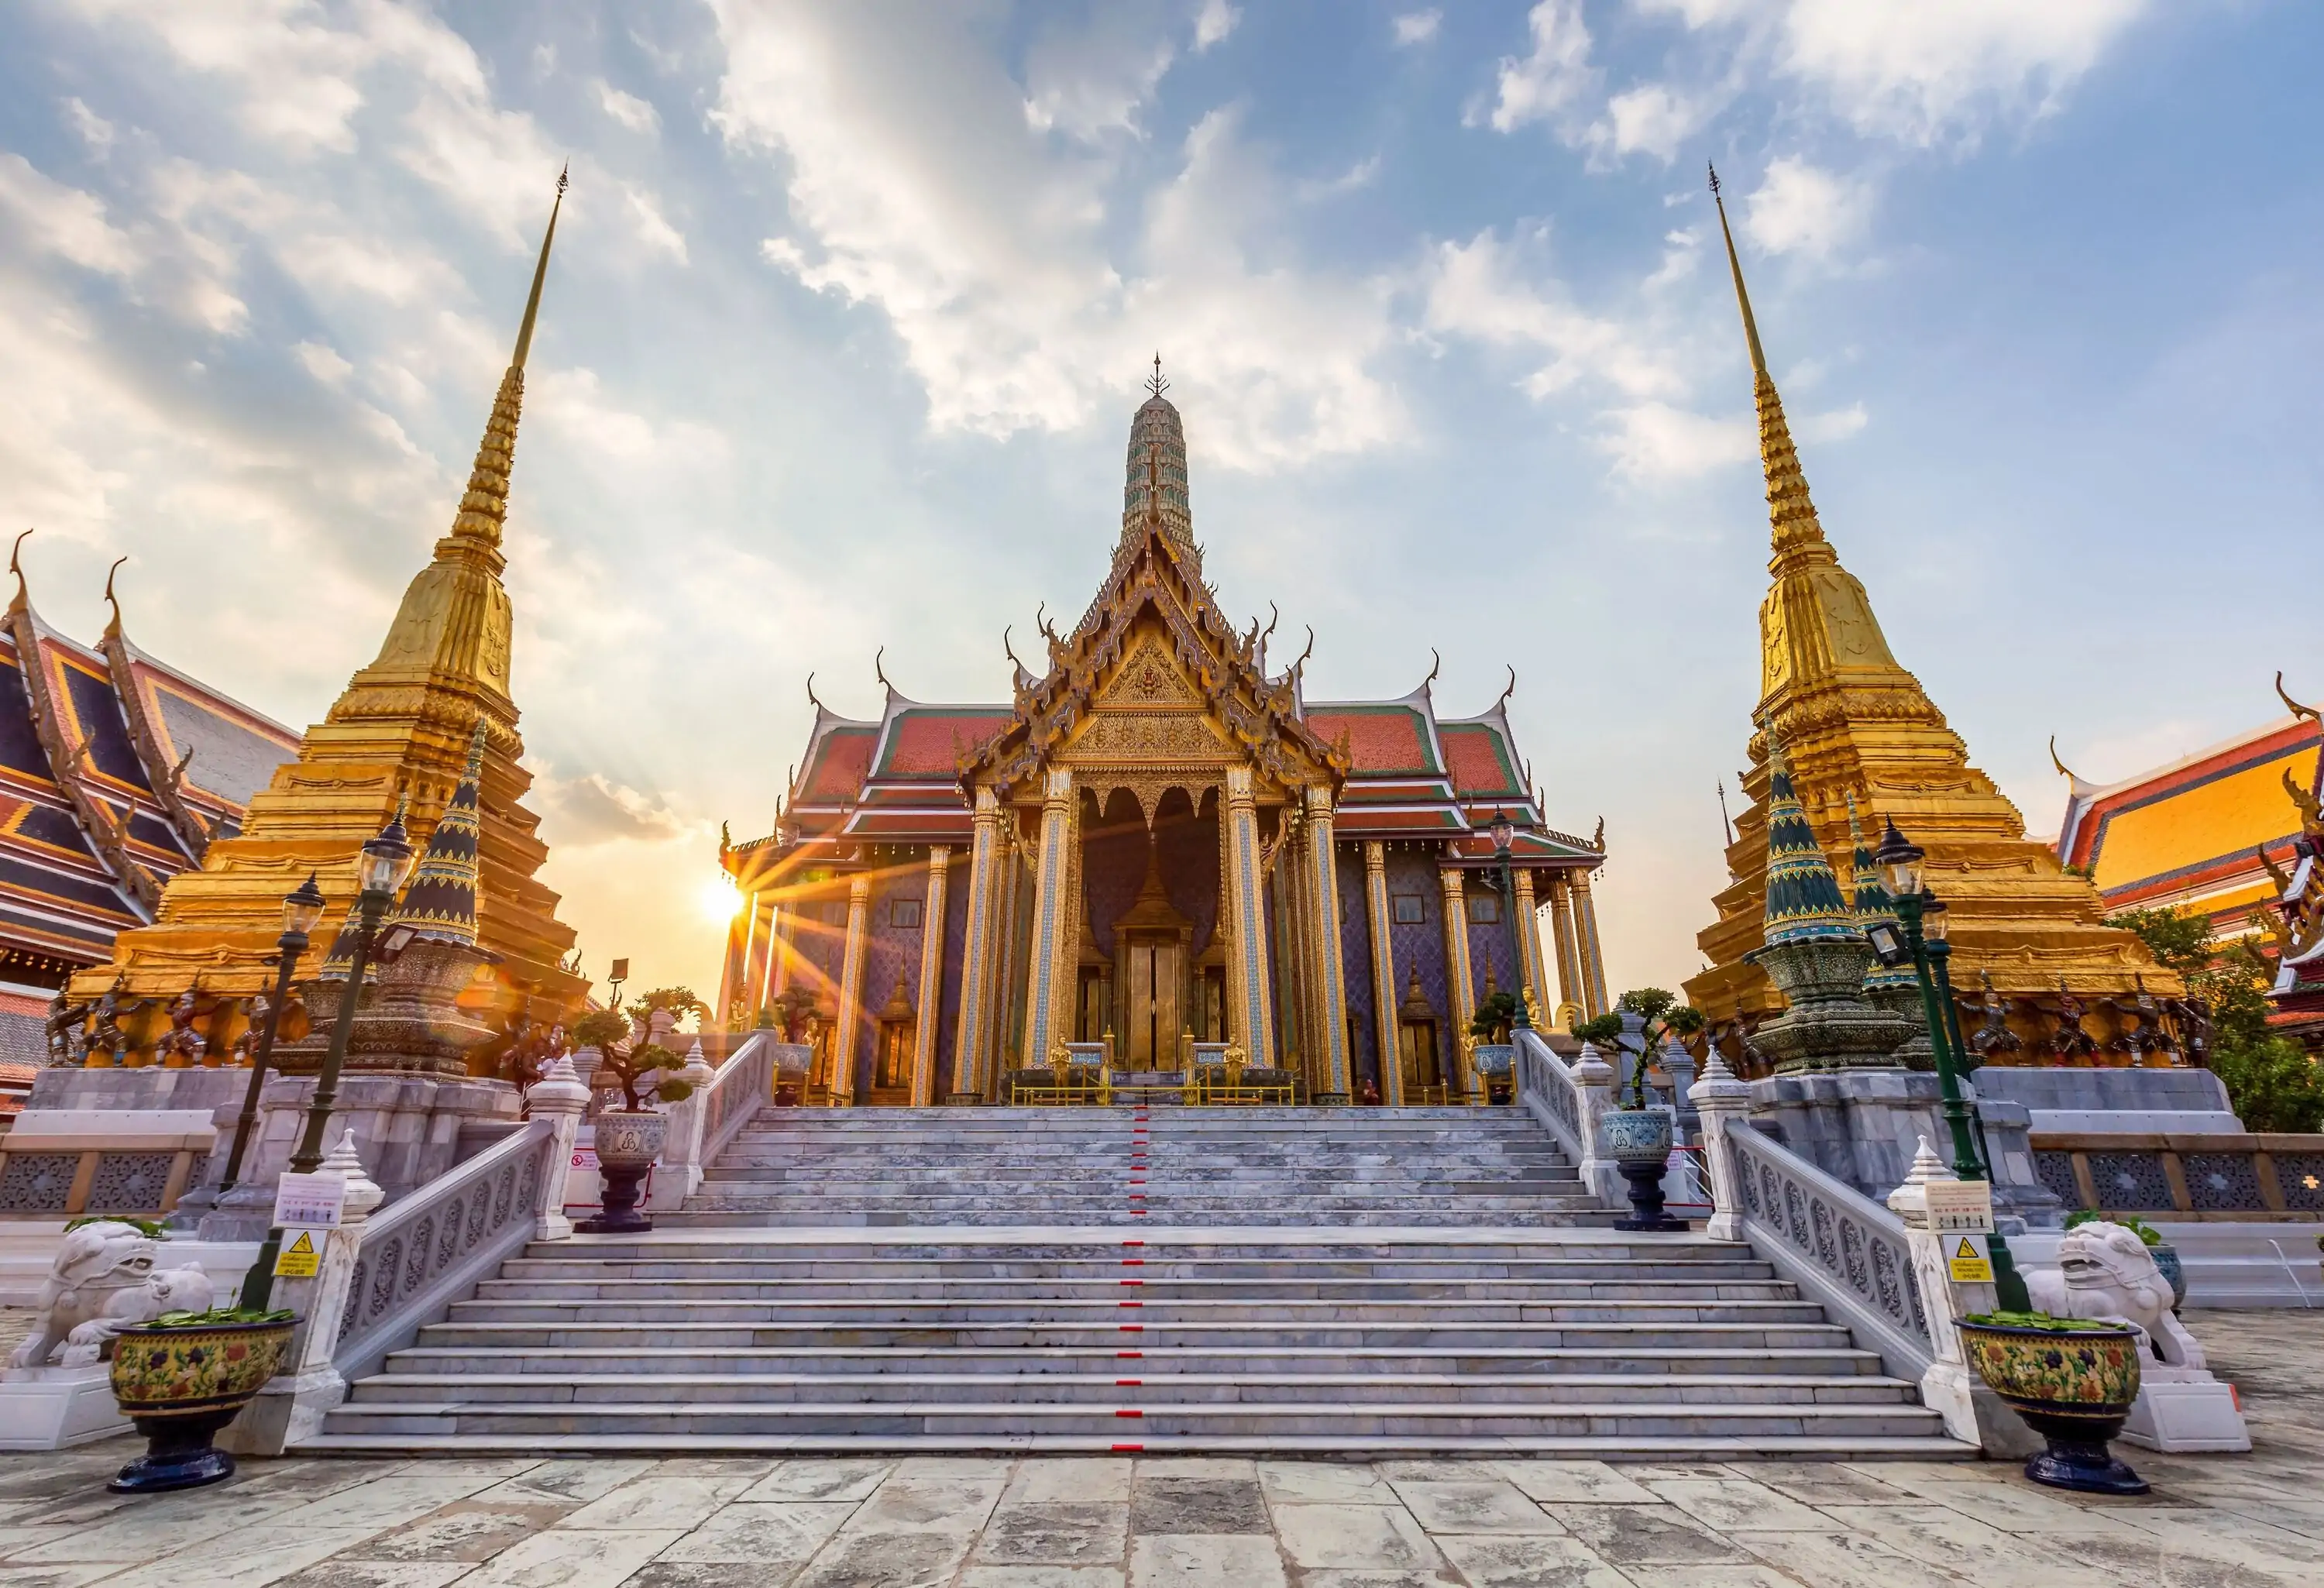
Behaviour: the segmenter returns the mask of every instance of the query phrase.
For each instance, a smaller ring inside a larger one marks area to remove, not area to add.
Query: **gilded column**
[[[1242,956],[1239,951],[1240,939],[1237,913],[1232,819],[1222,788],[1214,803],[1218,840],[1219,915],[1214,935],[1222,947],[1225,974],[1224,999],[1221,1028],[1209,1033],[1210,1040],[1230,1042],[1235,1040],[1233,1033],[1240,1029],[1245,1002]]]
[[[1475,992],[1469,948],[1465,901],[1465,876],[1459,868],[1448,864],[1440,868],[1445,942],[1446,974],[1451,1013],[1450,1046],[1455,1061],[1454,1080],[1462,1103],[1480,1100],[1469,1048],[1471,1024],[1475,1013]]]
[[[1241,993],[1234,1011],[1235,1034],[1253,1067],[1271,1067],[1275,1061],[1270,991],[1266,961],[1264,907],[1253,775],[1249,767],[1230,767],[1226,773],[1231,878],[1229,890],[1233,902],[1234,928],[1233,956],[1241,972]]]
[[[1514,874],[1517,910],[1517,936],[1524,959],[1521,973],[1526,991],[1530,992],[1538,1020],[1546,1024],[1554,1012],[1549,1002],[1540,948],[1540,920],[1531,871],[1518,868]]]
[[[952,855],[950,847],[939,845],[931,848],[927,897],[922,912],[923,947],[915,1025],[916,1048],[910,1103],[915,1106],[927,1106],[935,1102],[936,1063],[943,985],[945,926],[948,874]]]
[[[1275,974],[1282,979],[1276,988],[1283,1066],[1298,1065],[1312,1096],[1317,1080],[1309,1063],[1314,1050],[1307,1033],[1313,1022],[1307,994],[1308,937],[1302,904],[1310,876],[1301,854],[1305,836],[1302,829],[1287,835],[1278,847],[1273,874],[1276,936]],[[1293,820],[1293,812],[1286,811],[1284,820]]]
[[[1577,934],[1577,940],[1584,963],[1587,984],[1591,993],[1589,1013],[1593,1018],[1609,1011],[1610,1007],[1592,898],[1587,873],[1577,872],[1573,878]]]
[[[843,956],[838,1019],[832,1059],[831,1096],[834,1106],[852,1105],[857,1041],[862,1027],[862,981],[872,878],[871,873],[859,872],[850,879],[848,916]]]
[[[1333,797],[1329,787],[1316,786],[1307,789],[1310,857],[1314,876],[1314,925],[1317,1001],[1320,1005],[1321,1040],[1319,1047],[1326,1083],[1317,1101],[1344,1104],[1351,1101],[1352,1064],[1349,1054],[1343,966],[1341,949],[1341,918],[1337,885]]]
[[[1587,1011],[1588,999],[1580,974],[1572,909],[1572,894],[1569,881],[1563,872],[1552,873],[1550,908],[1554,943],[1558,960],[1560,1002]]]
[[[1074,946],[1065,940],[1073,788],[1070,770],[1054,767],[1044,773],[1044,804],[1038,843],[1035,903],[1033,914],[1023,1066],[1030,1069],[1048,1065],[1051,1048],[1057,1042],[1056,987],[1060,967],[1068,964]]]
[[[767,997],[770,1002],[788,990],[796,963],[796,932],[799,905],[796,886],[789,900],[777,905],[774,930],[770,949],[770,966],[767,978]]]
[[[967,916],[952,1092],[947,1101],[957,1103],[979,1101],[982,1092],[982,1066],[996,1022],[993,968],[997,879],[1000,872],[1001,811],[993,789],[979,787],[974,795]]]
[[[1365,845],[1367,922],[1370,934],[1372,994],[1383,1103],[1392,1108],[1404,1106],[1399,1055],[1390,909],[1386,875],[1384,842],[1369,840]]]

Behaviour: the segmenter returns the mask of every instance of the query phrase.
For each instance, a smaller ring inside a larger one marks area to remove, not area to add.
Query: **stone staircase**
[[[1512,1111],[1154,1110],[770,1112],[654,1234],[537,1243],[354,1390],[302,1452],[1262,1451],[1352,1454],[1528,1454],[1685,1459],[1757,1454],[1848,1458],[1969,1454],[1881,1364],[1743,1247],[1611,1231],[1529,1119]]]

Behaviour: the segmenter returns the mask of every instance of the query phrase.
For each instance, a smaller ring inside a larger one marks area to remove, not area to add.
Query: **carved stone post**
[[[657,1212],[676,1210],[700,1186],[703,1177],[703,1150],[708,1103],[707,1091],[717,1074],[708,1064],[698,1038],[692,1045],[678,1077],[694,1088],[686,1098],[665,1108],[671,1121],[654,1180],[649,1209]]]
[[[856,1048],[862,1025],[862,969],[864,961],[872,878],[870,872],[859,872],[850,879],[848,912],[844,949],[837,1025],[834,1039],[830,1084],[832,1105],[847,1106],[853,1104]]]
[[[563,1211],[578,1128],[589,1099],[589,1090],[579,1079],[570,1057],[560,1055],[543,1071],[542,1078],[525,1093],[525,1103],[530,1116],[550,1120],[557,1133],[537,1214],[534,1239],[543,1241],[569,1239],[573,1229]]]
[[[945,907],[951,853],[949,846],[936,845],[930,850],[927,900],[922,911],[923,948],[915,1025],[915,1050],[910,1100],[913,1106],[927,1106],[935,1101],[936,1063],[943,983]]]
[[[1601,1058],[1593,1045],[1585,1041],[1572,1072],[1579,1095],[1579,1128],[1584,1153],[1577,1172],[1583,1185],[1606,1205],[1619,1206],[1627,1203],[1625,1183],[1614,1160],[1601,1154],[1600,1120],[1613,1107],[1617,1071]]]
[[[1069,768],[1049,768],[1044,774],[1044,801],[1039,839],[1022,1068],[1038,1068],[1048,1065],[1051,1048],[1062,1040],[1056,1027],[1057,1000],[1056,992],[1061,970],[1070,974],[1074,946],[1066,937],[1070,913],[1065,894],[1070,870],[1068,851],[1072,825],[1073,780]]]
[[[1738,1242],[1744,1240],[1738,1174],[1740,1167],[1726,1139],[1730,1131],[1747,1126],[1750,1099],[1750,1085],[1733,1076],[1715,1046],[1711,1048],[1702,1079],[1686,1091],[1699,1113],[1702,1149],[1710,1177],[1714,1211],[1707,1223],[1706,1233],[1713,1241]]]
[[[1397,997],[1394,971],[1391,910],[1387,887],[1384,843],[1375,840],[1365,843],[1367,922],[1370,937],[1372,994],[1382,1095],[1386,1107],[1404,1106],[1398,1045]]]
[[[1253,1067],[1272,1067],[1275,1062],[1272,1010],[1265,946],[1265,913],[1253,774],[1250,767],[1229,767],[1226,773],[1227,810],[1230,874],[1227,890],[1233,905],[1235,965],[1239,965],[1240,994],[1232,1016],[1233,1037]]]
[[[1482,1094],[1471,1054],[1470,1027],[1475,1014],[1475,997],[1465,906],[1465,875],[1458,867],[1445,864],[1440,868],[1448,992],[1451,1007],[1451,1045],[1455,1062],[1455,1085],[1461,1103],[1482,1103]]]
[[[219,1447],[238,1454],[280,1454],[290,1444],[318,1434],[328,1411],[345,1400],[348,1385],[332,1364],[347,1305],[353,1271],[369,1216],[383,1200],[383,1189],[367,1176],[356,1152],[353,1130],[347,1130],[317,1172],[341,1175],[347,1185],[341,1225],[328,1232],[315,1278],[276,1281],[272,1305],[295,1310],[301,1317],[282,1368],[219,1438]]]
[[[1930,1228],[1926,1184],[1957,1179],[1923,1136],[1907,1177],[1886,1199],[1904,1223],[1914,1282],[1919,1289],[1934,1358],[1920,1381],[1923,1403],[1941,1415],[1949,1436],[1982,1446],[1992,1457],[2024,1457],[2044,1447],[2023,1422],[1997,1398],[1968,1363],[1956,1324],[1963,1316],[1992,1312],[1997,1305],[1996,1287],[1990,1283],[1956,1284],[1950,1278],[1943,1235]]]
[[[1000,872],[1001,814],[994,790],[980,787],[974,796],[966,929],[952,1090],[947,1102],[968,1104],[981,1100],[983,1088],[982,1064],[998,1022],[993,974],[997,879]]]

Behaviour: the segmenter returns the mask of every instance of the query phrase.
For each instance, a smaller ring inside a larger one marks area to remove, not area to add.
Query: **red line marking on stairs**
[[[1113,1443],[1111,1447],[1111,1453],[1123,1454],[1143,1454],[1143,1444],[1132,1443]]]
[[[1142,1410],[1138,1408],[1117,1408],[1114,1415],[1119,1418],[1136,1418],[1142,1417]]]
[[[1142,1387],[1142,1379],[1117,1379],[1116,1387]]]
[[[1120,1351],[1116,1353],[1117,1360],[1132,1360],[1142,1359],[1142,1351]]]
[[[1139,1333],[1143,1333],[1143,1325],[1123,1324],[1118,1325],[1118,1332]]]

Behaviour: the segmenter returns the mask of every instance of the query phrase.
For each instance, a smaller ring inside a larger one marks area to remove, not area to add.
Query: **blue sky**
[[[1423,6],[1407,3],[466,5],[35,0],[0,11],[0,519],[41,527],[25,555],[43,615],[93,639],[105,565],[120,553],[132,633],[148,649],[294,725],[318,719],[448,522],[508,346],[558,164],[574,167],[518,450],[508,571],[520,618],[515,682],[551,863],[591,968],[626,954],[643,980],[714,980],[718,928],[702,910],[720,820],[763,833],[807,723],[804,677],[840,710],[875,710],[872,654],[917,698],[1005,698],[1001,627],[1086,601],[1118,530],[1121,446],[1157,347],[1187,422],[1196,531],[1228,606],[1316,627],[1313,697],[1401,695],[1443,651],[1440,709],[1480,710],[1517,666],[1512,713],[1556,826],[1608,825],[1601,909],[1614,982],[1676,983],[1722,875],[1714,783],[1738,766],[1754,694],[1766,538],[1742,347],[1702,175],[1720,162],[1762,323],[1828,532],[1870,592],[1893,643],[2041,834],[2063,803],[2046,737],[2083,776],[2109,781],[2269,718],[2271,673],[2324,696],[2324,648],[2312,608],[2324,313],[2312,286],[2324,228],[2319,13],[2292,4],[2111,0],[1639,0]]]

